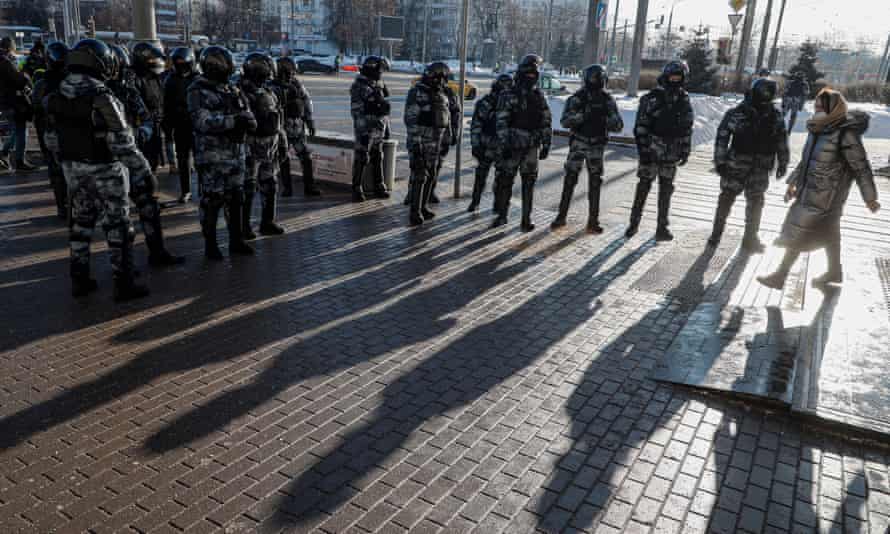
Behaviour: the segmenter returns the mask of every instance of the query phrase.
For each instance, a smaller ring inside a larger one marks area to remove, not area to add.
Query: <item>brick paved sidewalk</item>
[[[258,256],[205,264],[193,207],[176,207],[164,213],[171,249],[189,254],[186,266],[166,271],[143,269],[154,294],[145,301],[112,305],[106,256],[97,245],[93,264],[102,290],[84,302],[69,298],[65,230],[55,219],[45,176],[0,177],[0,280],[5,304],[0,313],[0,532],[271,532],[704,532],[884,532],[890,525],[890,454],[880,444],[844,438],[771,408],[656,382],[648,378],[701,300],[745,286],[746,259],[726,255],[721,270],[694,269],[670,279],[669,287],[646,286],[645,277],[664,258],[682,257],[688,238],[705,232],[717,193],[704,158],[689,163],[676,196],[675,244],[654,245],[654,217],[648,214],[642,233],[628,242],[620,236],[628,212],[621,202],[629,182],[615,177],[633,167],[618,151],[609,170],[607,233],[593,238],[581,233],[584,205],[576,201],[569,231],[547,232],[559,180],[543,177],[537,232],[519,234],[517,212],[506,229],[489,230],[490,218],[464,214],[465,201],[444,203],[434,224],[411,231],[399,201],[348,204],[344,195],[330,194],[321,201],[286,200],[281,207],[286,236],[257,241]],[[141,244],[137,262],[146,265]]]

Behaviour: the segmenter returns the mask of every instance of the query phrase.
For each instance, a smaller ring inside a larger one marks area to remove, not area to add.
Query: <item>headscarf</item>
[[[848,109],[848,105],[842,94],[830,88],[824,88],[817,94],[816,99],[821,105],[825,113],[823,114],[815,114],[811,119],[807,121],[807,128],[810,132],[818,135],[829,129],[837,126],[845,121]]]

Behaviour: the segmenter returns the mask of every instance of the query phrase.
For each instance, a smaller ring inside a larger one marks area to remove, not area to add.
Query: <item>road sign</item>
[[[728,15],[729,21],[732,27],[733,32],[735,32],[737,28],[740,21],[742,20],[743,16],[742,14],[736,14],[738,13],[734,14],[730,14]]]
[[[597,5],[596,21],[600,31],[604,31],[608,29],[608,19],[607,15],[608,7],[608,2],[604,0],[601,0]]]
[[[732,9],[736,12],[740,11],[747,4],[746,0],[729,0],[729,4]]]
[[[378,20],[378,34],[380,40],[400,41],[404,39],[404,17],[383,16],[381,15]]]

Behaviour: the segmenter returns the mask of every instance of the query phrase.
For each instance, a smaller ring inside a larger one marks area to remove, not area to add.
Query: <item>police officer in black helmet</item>
[[[173,50],[171,54],[173,69],[164,86],[164,122],[163,127],[168,140],[173,139],[175,146],[180,184],[180,202],[185,203],[191,199],[190,180],[192,170],[191,163],[191,155],[193,147],[193,132],[187,106],[187,88],[198,76],[195,54],[191,47],[178,47]]]
[[[41,149],[48,166],[48,173],[56,201],[58,218],[67,219],[67,185],[59,162],[56,155],[46,146],[45,137],[47,125],[47,116],[44,99],[50,94],[57,92],[61,82],[66,74],[66,60],[69,49],[63,42],[56,41],[49,44],[46,51],[46,72],[35,84],[32,94],[32,102],[34,110],[34,121]]]
[[[134,46],[132,53],[132,67],[135,74],[135,86],[146,105],[156,127],[149,138],[140,147],[150,164],[154,173],[162,158],[163,143],[160,126],[163,119],[164,99],[164,92],[162,76],[165,70],[165,57],[163,51],[155,45],[145,42],[141,42]]]
[[[362,182],[365,170],[369,166],[373,181],[374,195],[379,198],[390,198],[384,182],[382,141],[389,138],[390,133],[389,118],[391,107],[388,100],[389,91],[381,79],[384,71],[389,70],[389,63],[385,58],[378,56],[367,56],[364,61],[359,74],[350,89],[351,103],[351,114],[354,122],[355,150],[352,181],[353,201],[360,202],[366,199]]]

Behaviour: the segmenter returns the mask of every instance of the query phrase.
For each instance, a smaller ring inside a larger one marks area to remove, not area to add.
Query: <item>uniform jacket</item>
[[[871,167],[862,142],[862,136],[869,126],[868,114],[854,111],[849,113],[845,122],[818,135],[810,133],[805,145],[801,161],[788,179],[788,183],[797,185],[796,198],[787,215],[779,243],[808,251],[823,244],[825,240],[835,233],[853,182],[857,183],[863,200],[867,202],[877,200],[877,192]]]
[[[160,123],[163,119],[164,105],[164,85],[161,76],[155,75],[150,72],[142,76],[135,76],[134,81],[135,86],[143,100],[149,112],[153,117],[156,123]]]
[[[789,159],[788,139],[782,114],[772,106],[762,112],[746,101],[725,113],[719,126],[715,140],[714,162],[718,169],[726,173],[746,175],[755,170],[772,170],[777,162],[780,168],[787,167]]]
[[[582,88],[569,97],[565,105],[560,122],[561,126],[570,130],[573,136],[593,145],[606,144],[608,140],[608,132],[620,132],[625,127],[613,96],[602,89],[594,93],[586,89]]]
[[[216,84],[200,76],[188,88],[188,106],[195,138],[195,159],[197,164],[228,164],[243,165],[246,156],[245,133],[236,131],[236,117],[245,112],[249,113],[249,106],[246,99],[238,87],[228,83]],[[253,118],[253,128],[257,124]]]
[[[283,132],[283,112],[280,101],[270,86],[266,85],[257,85],[243,77],[240,86],[243,93],[258,124],[258,129],[250,137],[258,138],[267,137],[279,137]]]
[[[350,89],[351,103],[351,113],[353,120],[356,139],[369,135],[374,130],[388,136],[390,107],[388,100],[389,91],[383,82],[372,80],[361,74],[356,77]]]
[[[306,135],[306,125],[313,122],[313,106],[311,98],[308,92],[300,81],[296,79],[288,83],[283,83],[277,80],[270,82],[269,86],[276,94],[282,106],[284,113],[284,128],[288,139],[300,138]]]
[[[490,93],[479,100],[476,104],[471,121],[470,131],[471,135],[471,145],[474,150],[483,150],[494,147],[497,143],[496,126],[497,128],[496,118],[498,94]]]
[[[407,130],[407,148],[409,152],[425,144],[434,144],[438,147],[445,138],[451,138],[451,116],[448,96],[444,90],[435,90],[423,82],[418,82],[409,90],[406,101],[404,116],[404,120]]]
[[[552,117],[546,98],[539,88],[535,87],[529,89],[517,84],[507,90],[502,91],[499,96],[496,115],[496,129],[499,146],[504,150],[522,152],[537,146],[550,148],[552,133]]]
[[[63,78],[62,73],[52,72],[47,72],[35,85],[32,95],[32,99],[34,122],[38,132],[38,136],[42,138],[47,126],[47,115],[44,103],[45,97],[51,93],[58,91],[60,85]]]
[[[107,85],[124,106],[125,116],[131,128],[143,130],[145,139],[151,137],[156,127],[161,126],[155,122],[153,117],[135,85],[135,77],[131,74],[121,81],[116,80],[109,81]]]
[[[28,85],[28,77],[17,69],[15,58],[9,54],[0,56],[0,109],[7,109],[14,108],[16,104],[17,93],[24,90]]]
[[[185,131],[191,129],[191,122],[189,117],[187,99],[187,91],[190,84],[197,78],[198,74],[193,74],[186,76],[182,76],[174,72],[168,77],[164,83],[163,111],[164,123],[164,130],[168,132],[181,129]]]
[[[660,161],[678,161],[688,157],[691,150],[691,138],[694,121],[694,113],[687,92],[682,89],[671,91],[659,86],[640,98],[634,131],[635,140],[642,159],[656,159]]]

